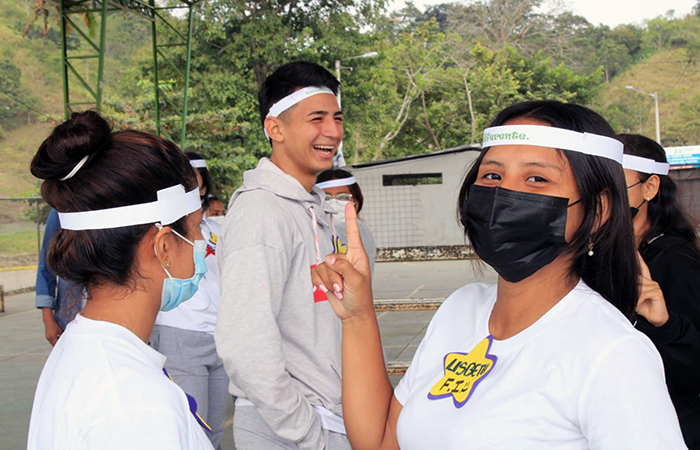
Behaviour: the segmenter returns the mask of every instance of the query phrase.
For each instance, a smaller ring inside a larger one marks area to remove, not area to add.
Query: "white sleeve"
[[[209,439],[205,436],[204,432],[194,420],[184,420],[177,412],[163,408],[162,410],[132,411],[126,411],[118,414],[90,428],[76,448],[83,450],[93,449],[112,450],[213,450]]]
[[[578,411],[580,424],[583,433],[589,441],[589,449],[686,449],[676,413],[669,396],[665,382],[662,362],[658,353],[650,342],[642,336],[630,335],[611,343],[607,348],[601,349],[601,354],[594,364],[581,392]]]

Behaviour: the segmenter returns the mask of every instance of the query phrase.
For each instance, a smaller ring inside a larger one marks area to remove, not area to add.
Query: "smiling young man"
[[[325,69],[313,63],[293,62],[282,66],[267,78],[259,93],[261,121],[272,148],[271,158],[261,158],[258,168],[245,172],[243,184],[232,197],[219,242],[219,265],[221,296],[215,337],[218,350],[230,379],[229,392],[238,397],[233,427],[235,444],[238,449],[350,449],[345,433],[341,407],[340,324],[324,292],[313,290],[310,270],[332,252],[332,209],[325,204],[323,191],[314,186],[318,172],[331,168],[333,156],[343,137],[343,116],[335,97],[340,83]]]

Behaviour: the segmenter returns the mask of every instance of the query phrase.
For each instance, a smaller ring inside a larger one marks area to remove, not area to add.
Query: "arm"
[[[57,212],[53,208],[49,214],[47,221],[38,264],[36,282],[36,291],[35,306],[38,308],[49,308],[50,310],[55,308],[55,301],[57,282],[57,277],[49,269],[46,262],[47,251],[51,240],[56,233],[60,228],[60,226]]]
[[[46,261],[47,250],[51,240],[60,227],[57,213],[53,208],[49,214],[47,221],[37,270],[35,306],[41,310],[45,331],[45,336],[48,342],[54,347],[62,331],[61,327],[57,323],[53,315],[53,311],[56,306],[56,299],[57,277],[48,268]]]
[[[690,395],[700,395],[700,336],[698,329],[700,322],[700,270],[694,269],[678,275],[673,282],[666,286],[663,292],[657,283],[653,281],[647,267],[640,258],[642,270],[642,283],[640,301],[637,310],[649,323],[641,322],[636,327],[651,339],[661,354],[664,364],[668,386],[673,393],[682,393]]]
[[[327,293],[332,306],[342,322],[343,415],[348,436],[354,449],[398,449],[396,426],[401,406],[394,396],[385,367],[378,324],[373,304],[369,261],[363,247],[358,227],[354,208],[350,204],[346,208],[346,225],[348,241],[348,251],[346,255],[331,255],[313,273],[314,285],[327,292],[327,287],[339,282],[344,286],[340,297]]]
[[[262,217],[240,212],[225,223],[222,238],[218,246],[221,293],[215,336],[217,350],[231,381],[256,408],[265,421],[277,435],[286,440],[297,443],[301,449],[321,449],[325,444],[325,435],[320,419],[309,402],[296,388],[287,370],[281,335],[276,319],[280,309],[289,270],[289,257],[282,248],[284,240],[275,233],[281,221],[268,212]],[[266,243],[247,245],[250,240]],[[260,230],[264,230],[263,235],[258,235]]]

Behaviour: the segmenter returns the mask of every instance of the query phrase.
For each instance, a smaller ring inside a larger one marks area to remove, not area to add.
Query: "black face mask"
[[[476,254],[508,282],[518,282],[530,276],[556,259],[567,244],[565,237],[565,231],[568,206],[574,206],[568,204],[568,199],[564,198],[521,192],[498,187],[488,187],[472,185],[466,200],[461,207],[462,223],[468,231]]]
[[[644,199],[641,204],[637,207],[630,207],[632,219],[634,219],[639,212],[639,209],[643,206],[646,201],[646,199]],[[633,187],[642,183],[643,182],[639,181],[631,186],[627,186],[627,190],[628,190]]]

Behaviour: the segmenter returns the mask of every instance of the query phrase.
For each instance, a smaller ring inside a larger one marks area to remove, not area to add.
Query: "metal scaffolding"
[[[161,124],[162,117],[161,100],[168,104],[172,109],[181,111],[181,119],[179,137],[180,147],[184,149],[186,134],[187,114],[191,59],[193,23],[193,7],[201,0],[183,0],[177,5],[159,6],[155,0],[55,0],[60,14],[64,113],[66,120],[74,109],[84,109],[93,108],[100,112],[102,107],[104,73],[108,12],[123,11],[136,14],[150,21],[152,38],[155,121],[155,129],[158,136],[165,132]],[[168,65],[182,83],[183,88],[181,105],[175,105],[164,90],[164,85],[171,86],[169,82],[165,83],[158,77],[164,64]],[[95,34],[99,36],[96,40],[81,29],[75,19],[77,15],[99,16],[99,31]],[[70,31],[75,31],[89,46],[90,50],[87,54],[69,55],[67,36]],[[97,60],[97,74],[95,79],[81,76],[73,62],[79,60]],[[167,53],[168,49],[185,47],[185,67],[179,67]],[[177,9],[186,16],[186,29],[184,33],[179,30],[169,12]],[[71,86],[76,83],[88,92],[89,101],[81,101],[71,96]],[[172,37],[168,42],[161,42],[162,29],[167,30]],[[171,139],[177,136],[166,136]]]

